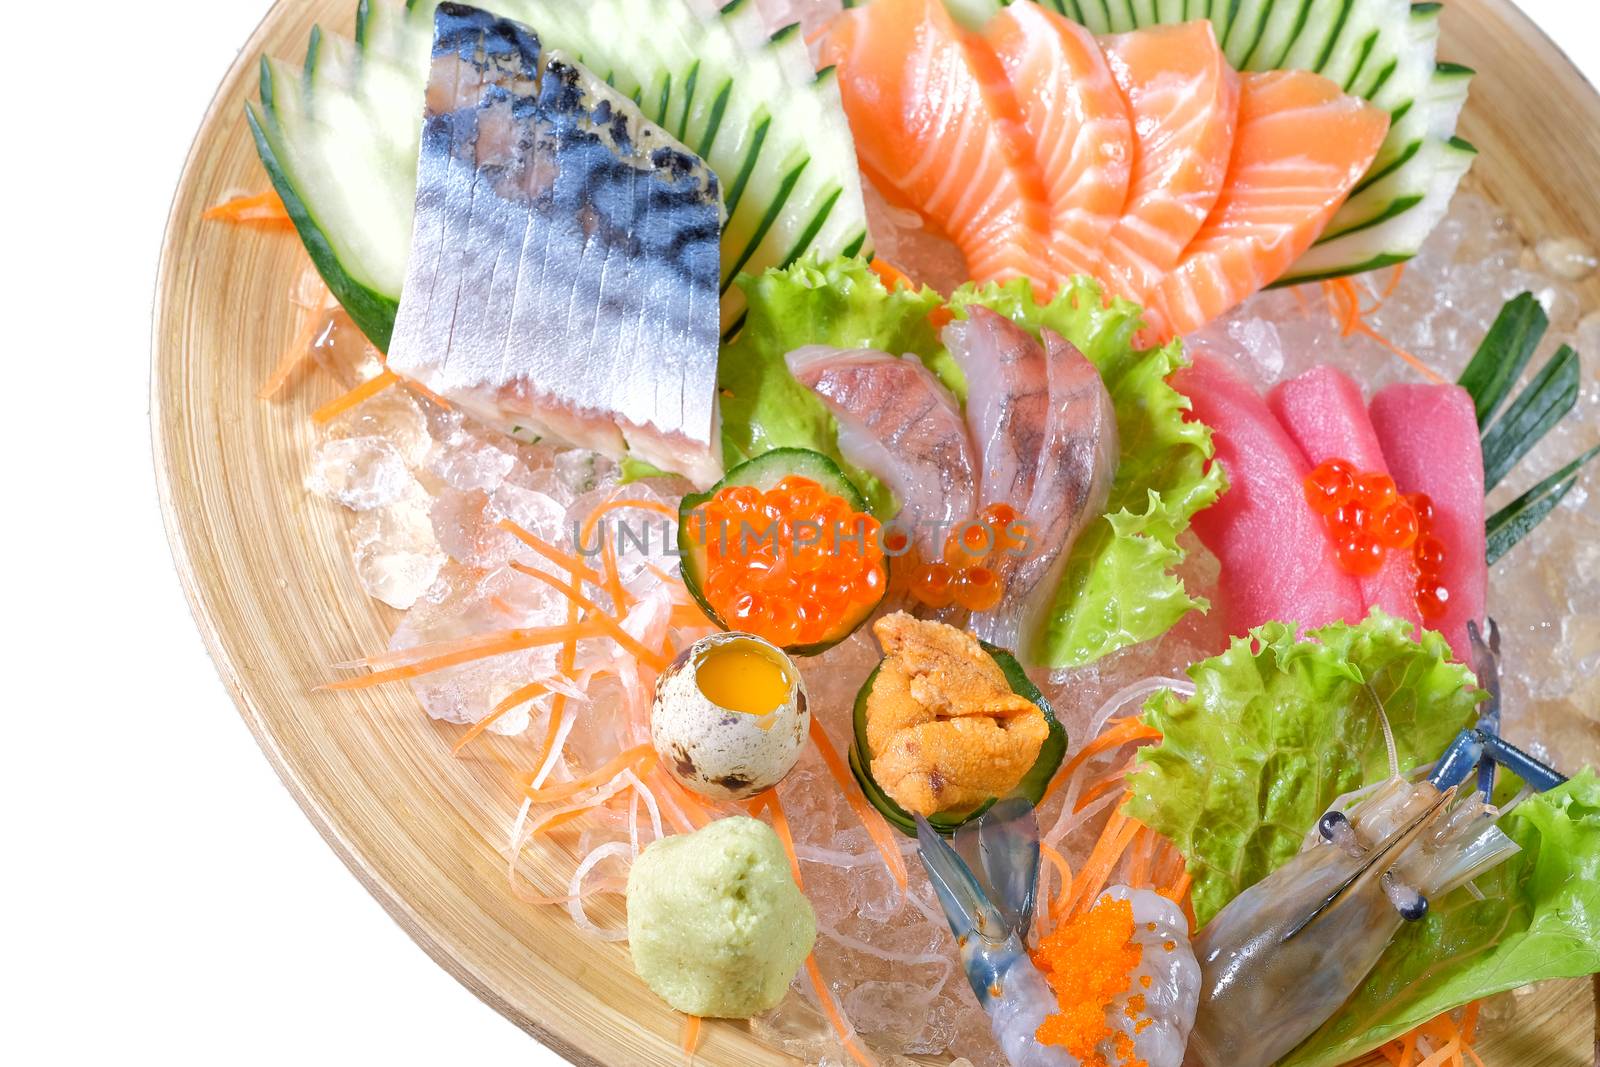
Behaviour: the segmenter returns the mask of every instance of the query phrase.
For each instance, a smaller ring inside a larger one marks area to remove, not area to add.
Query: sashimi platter
[[[1505,0],[473,0],[280,0],[218,95],[175,204],[158,311],[155,388],[157,458],[180,571],[224,677],[285,782],[339,854],[425,949],[495,1007],[577,1063],[1023,1067],[1581,1067],[1600,1060],[1593,1010],[1600,946],[1600,99]]]

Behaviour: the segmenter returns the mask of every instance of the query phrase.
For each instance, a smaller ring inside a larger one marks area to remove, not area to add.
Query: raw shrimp
[[[960,853],[918,818],[919,853],[959,946],[962,964],[978,1001],[990,1015],[992,1032],[1012,1067],[1080,1067],[1080,1060],[1063,1048],[1039,1042],[1037,1035],[1042,1024],[1059,1010],[1057,997],[1026,951],[1025,942],[1034,907],[1040,849],[1033,807],[1023,798],[1009,798],[957,833],[956,844],[982,872],[982,882]],[[1199,969],[1188,947],[1186,920],[1173,904],[1153,893],[1116,886],[1101,897],[1131,901],[1135,923],[1133,941],[1141,945],[1140,963],[1129,976],[1129,988],[1106,1006],[1108,1029],[1126,1040],[1149,1067],[1180,1067],[1199,992]]]
[[[1369,973],[1403,922],[1425,917],[1429,898],[1449,892],[1511,856],[1518,847],[1494,825],[1499,814],[1482,790],[1459,799],[1458,788],[1488,761],[1509,765],[1535,789],[1551,789],[1565,779],[1483,727],[1462,732],[1434,767],[1408,778],[1392,772],[1389,779],[1332,807],[1320,820],[1311,847],[1230,902],[1195,939],[1203,977],[1200,1010],[1189,1050],[1203,1067],[1264,1067],[1279,1060],[1328,1019]],[[1489,683],[1498,665],[1473,628],[1472,635],[1483,682]]]

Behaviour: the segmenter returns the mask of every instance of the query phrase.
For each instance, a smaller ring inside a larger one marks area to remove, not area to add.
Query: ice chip
[[[350,437],[327,440],[318,448],[305,481],[307,490],[357,511],[367,511],[392,505],[406,497],[416,488],[416,482],[404,458],[389,441],[381,437]]]

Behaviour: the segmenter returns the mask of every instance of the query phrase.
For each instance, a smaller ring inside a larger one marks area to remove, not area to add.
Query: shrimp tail
[[[971,844],[975,844],[978,864],[990,898],[1019,939],[1026,941],[1033,917],[1040,858],[1040,838],[1033,806],[1025,797],[1012,797],[997,803],[980,819],[963,827],[956,835],[956,848],[972,859]]]
[[[973,871],[957,852],[919,815],[917,819],[919,856],[942,907],[952,932],[963,949],[975,937],[990,946],[1000,946],[1012,936],[1012,929],[1005,917],[989,898]]]

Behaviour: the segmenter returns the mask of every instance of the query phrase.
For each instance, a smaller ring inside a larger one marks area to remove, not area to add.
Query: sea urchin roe
[[[919,620],[899,611],[876,621],[873,628],[886,653],[865,700],[866,734],[872,774],[885,793],[905,811],[925,815],[965,809],[1012,792],[1036,764],[1050,728],[1041,708],[1012,690],[1003,670],[971,634],[943,623]]]
[[[1134,940],[1134,913],[1131,900],[1102,897],[1092,908],[1057,927],[1044,937],[1033,957],[1056,997],[1060,1011],[1046,1019],[1035,1034],[1041,1043],[1063,1047],[1085,1067],[1110,1067],[1100,1046],[1110,1039],[1116,1060],[1124,1067],[1145,1067],[1144,1061],[1132,1059],[1133,1042],[1112,1027],[1107,1012],[1113,1001],[1127,992],[1132,975],[1142,959],[1143,947]]]
[[[888,583],[879,523],[809,478],[790,475],[765,492],[750,485],[725,486],[691,515],[689,535],[707,551],[707,565],[703,593],[715,613],[728,624],[784,647],[821,643],[847,630],[881,599]]]

